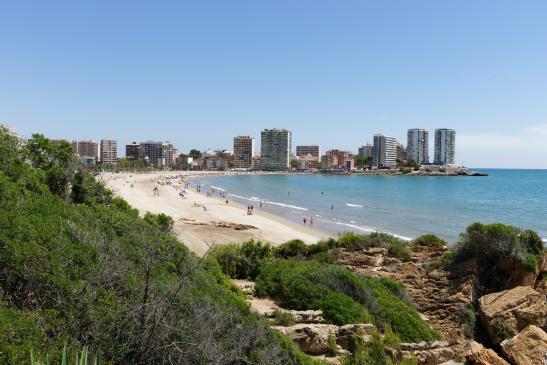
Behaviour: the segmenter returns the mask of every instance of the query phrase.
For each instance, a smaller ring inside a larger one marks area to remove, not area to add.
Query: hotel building
[[[407,156],[409,162],[414,162],[417,164],[429,164],[429,143],[428,130],[422,129],[414,128],[416,129],[409,129],[407,133]]]
[[[256,154],[255,145],[255,139],[249,136],[235,136],[234,139],[234,167],[241,169],[250,169],[252,164],[252,157]]]
[[[117,141],[114,139],[102,139],[100,143],[100,150],[101,162],[105,164],[115,164],[117,161]]]
[[[435,129],[435,134],[434,165],[451,165],[455,164],[455,150],[456,134],[455,130],[451,129],[441,128],[443,129]]]
[[[373,167],[378,168],[389,168],[396,167],[397,149],[396,151],[397,142],[396,138],[388,136],[381,134],[374,135],[373,152]]]
[[[289,170],[290,163],[291,141],[291,131],[284,129],[264,129],[261,133],[261,169],[268,171],[285,171]]]

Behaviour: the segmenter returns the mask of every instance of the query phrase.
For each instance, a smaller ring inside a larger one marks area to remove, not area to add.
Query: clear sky
[[[231,148],[233,135],[244,134],[259,137],[261,128],[290,128],[293,132],[293,144],[319,144],[322,150],[336,147],[355,150],[379,132],[394,136],[406,143],[406,129],[416,127],[431,129],[445,127],[457,129],[457,162],[476,167],[524,167],[547,168],[547,1],[462,0],[400,1],[291,0],[153,1],[0,1],[0,122],[10,124],[27,137],[36,130],[51,137],[73,139],[113,137],[121,144],[148,139],[171,140],[182,152],[194,148]]]

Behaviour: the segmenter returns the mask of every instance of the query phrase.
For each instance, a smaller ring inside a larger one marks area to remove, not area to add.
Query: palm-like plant
[[[87,347],[84,347],[80,350],[75,352],[73,365],[88,365],[89,353]],[[69,350],[67,344],[65,343],[62,354],[61,365],[69,365],[70,363]],[[40,360],[35,360],[33,352],[31,349],[30,356],[30,365],[50,365],[49,358],[46,354],[45,363]],[[100,365],[100,353],[98,350],[93,359],[93,365]]]

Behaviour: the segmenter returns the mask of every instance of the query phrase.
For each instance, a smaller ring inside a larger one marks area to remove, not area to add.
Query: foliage
[[[508,278],[503,276],[499,268],[502,260],[510,259],[517,263],[522,263],[530,270],[534,264],[532,259],[526,262],[527,258],[543,252],[542,242],[536,232],[529,230],[522,230],[516,227],[499,224],[489,224],[473,223],[460,235],[460,239],[454,250],[453,263],[457,264],[470,259],[476,259],[479,275],[479,280],[485,292],[499,291],[505,289]]]
[[[397,295],[401,288],[394,281],[357,275],[340,266],[321,263],[313,260],[307,261],[285,260],[272,260],[265,263],[256,280],[256,294],[263,296],[269,296],[278,301],[282,306],[293,309],[322,309],[326,320],[331,323],[340,324],[362,322],[370,318],[382,329],[388,324],[402,340],[411,342],[425,340],[431,340],[440,338],[438,334],[430,329],[414,309]]]
[[[308,255],[308,247],[302,240],[296,239],[287,242],[279,246],[275,250],[275,256],[281,258],[299,257],[298,256],[304,257]]]
[[[530,255],[526,257],[522,264],[525,270],[526,270],[530,272],[535,272],[537,271],[538,263],[536,257],[532,255]]]
[[[329,333],[327,340],[327,355],[332,357],[336,356],[338,350],[337,349],[336,337],[331,333]]]
[[[15,148],[16,141],[0,132],[0,363],[18,364],[28,362],[31,351],[37,360],[48,357],[52,364],[61,360],[63,343],[72,348],[101,349],[104,362],[140,364],[159,363],[228,364],[241,363],[304,364],[314,362],[298,351],[287,339],[272,331],[265,320],[250,312],[242,294],[232,286],[215,260],[199,260],[167,229],[173,222],[166,216],[151,216],[142,220],[123,199],[113,199],[111,193],[91,176],[83,173],[66,144],[55,145],[40,136],[35,136],[29,145],[22,150]]]
[[[386,348],[395,345],[399,340],[389,332],[385,332],[383,337],[379,331],[374,331],[372,334],[372,338],[370,341],[366,342],[358,335],[352,337],[350,343],[350,353],[343,359],[343,365],[395,365],[387,353]],[[400,362],[395,363],[398,365],[417,365],[417,361],[414,359],[409,359],[405,358]]]
[[[92,361],[92,365],[101,365],[101,360],[100,351],[97,351],[94,356],[91,357],[87,347],[84,347],[80,350],[76,350],[73,357],[70,356],[68,348],[66,342],[62,352],[61,365],[69,365],[71,362],[70,358],[74,358],[74,365],[86,365]],[[36,360],[32,350],[30,353],[30,365],[49,365],[49,358],[47,355],[45,361]]]
[[[419,246],[424,246],[428,247],[441,248],[445,247],[449,244],[448,243],[435,235],[431,234],[427,234],[418,237],[411,242],[412,245]]]
[[[391,256],[401,259],[402,261],[406,261],[410,260],[410,251],[407,243],[406,242],[391,235],[384,233],[376,232],[366,235],[357,234],[353,232],[345,232],[340,235],[338,239],[338,246],[346,249],[350,251],[355,251],[375,247],[381,247],[386,248]]]
[[[476,325],[476,314],[474,308],[472,304],[461,305],[460,311],[460,315],[461,319],[465,326],[464,335],[468,338],[473,338]]]
[[[169,216],[162,213],[156,215],[149,212],[147,212],[144,217],[144,221],[163,232],[167,233],[171,231],[174,223],[173,219]]]
[[[274,312],[274,325],[281,326],[290,326],[295,325],[296,321],[294,317],[290,312],[277,309]]]
[[[496,341],[500,343],[504,340],[511,337],[511,334],[509,329],[503,317],[497,316],[492,319],[492,320],[491,324],[495,331],[495,333]]]
[[[188,152],[188,156],[194,159],[198,159],[202,157],[202,153],[199,150],[195,149],[191,149],[189,153]]]
[[[253,279],[257,276],[264,261],[268,259],[272,256],[272,248],[269,244],[265,244],[259,241],[250,240],[240,244],[231,244],[216,246],[211,253],[210,257],[218,262],[221,268],[223,273],[235,279]]]

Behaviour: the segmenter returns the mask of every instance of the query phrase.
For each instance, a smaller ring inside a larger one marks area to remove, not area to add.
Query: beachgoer
[[[226,200],[226,204],[228,204],[229,203],[227,199]]]
[[[307,220],[304,216],[303,218],[303,223],[305,227]]]
[[[159,198],[159,190],[157,186],[155,185],[154,184],[153,192],[153,196],[156,196],[156,194]]]
[[[252,204],[250,207],[251,213],[254,209],[253,205]]]
[[[313,217],[310,217],[310,226],[313,225]]]
[[[260,208],[262,208],[263,204],[264,203],[260,202]]]
[[[334,205],[332,203],[331,208],[332,211],[334,209]]]

